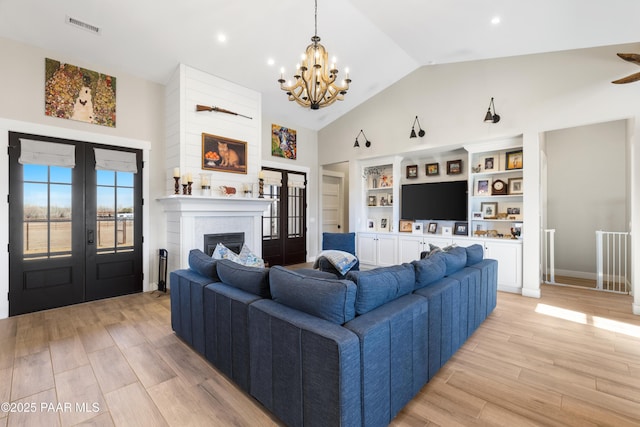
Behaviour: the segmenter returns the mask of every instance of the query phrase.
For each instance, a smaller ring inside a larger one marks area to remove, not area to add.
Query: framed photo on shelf
[[[410,179],[417,178],[418,176],[418,166],[416,165],[410,165],[406,167],[406,178]]]
[[[452,227],[448,226],[443,226],[442,229],[442,235],[447,236],[451,236],[452,234]]]
[[[468,233],[468,223],[466,222],[456,222],[454,225],[454,234],[457,235],[467,235]]]
[[[491,193],[491,178],[477,178],[475,184],[475,189],[474,194],[478,196],[479,195],[490,195]]]
[[[435,234],[436,233],[438,224],[435,222],[430,222],[428,226],[427,232],[431,234]]]
[[[388,206],[388,201],[386,197],[387,196],[381,196],[380,201],[380,206]]]
[[[414,222],[412,225],[412,230],[413,234],[423,234],[423,224],[420,222]]]
[[[368,196],[368,206],[377,206],[377,198],[375,195],[372,195]]]
[[[487,171],[493,171],[496,165],[495,164],[495,160],[494,156],[489,156],[484,158],[483,167],[484,169],[482,170]]]
[[[367,223],[366,227],[368,231],[374,231],[375,229],[375,221],[372,219],[367,219]]]
[[[380,221],[380,227],[377,229],[380,231],[389,231],[389,227],[388,218],[381,218]]]
[[[522,186],[523,182],[523,178],[521,177],[519,178],[509,178],[508,183],[508,194],[511,195],[519,195],[523,194],[523,190]]]
[[[426,172],[426,176],[435,176],[439,175],[439,163],[430,163],[425,165]]]
[[[399,231],[402,232],[412,232],[413,230],[413,221],[411,220],[400,220],[399,225]]]
[[[496,202],[482,202],[481,205],[481,210],[483,218],[484,219],[497,219],[498,203]]]
[[[516,151],[506,152],[506,170],[523,169],[523,150],[518,150]]]
[[[447,173],[448,175],[452,175],[461,174],[462,172],[462,161],[463,160],[459,159],[457,160],[447,161]]]

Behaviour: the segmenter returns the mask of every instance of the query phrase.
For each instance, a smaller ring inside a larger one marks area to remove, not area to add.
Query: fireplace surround
[[[205,234],[243,233],[245,242],[257,256],[262,257],[262,215],[271,203],[270,199],[259,198],[233,197],[215,197],[172,195],[157,199],[162,205],[166,214],[166,227],[169,271],[188,268],[188,255],[190,250],[196,248],[202,248]]]

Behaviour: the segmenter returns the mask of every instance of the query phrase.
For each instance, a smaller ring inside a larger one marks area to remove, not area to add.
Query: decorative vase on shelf
[[[372,188],[377,188],[377,178],[375,177],[373,177],[372,182]]]

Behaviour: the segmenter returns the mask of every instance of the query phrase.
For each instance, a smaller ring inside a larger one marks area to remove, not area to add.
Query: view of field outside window
[[[24,258],[29,259],[71,256],[72,246],[72,168],[54,166],[25,164],[23,168],[24,177],[23,200],[24,216],[23,224],[24,240]],[[96,242],[98,253],[111,253],[132,250],[134,218],[133,201],[133,173],[97,170]]]
[[[118,172],[102,170],[97,170],[97,228],[96,233],[98,253],[113,253],[133,250],[134,202],[133,192],[134,180],[134,174],[129,172]]]

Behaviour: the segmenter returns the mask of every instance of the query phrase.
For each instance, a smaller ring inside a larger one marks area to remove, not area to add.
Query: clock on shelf
[[[493,181],[491,194],[494,195],[506,195],[507,193],[507,186],[505,182],[499,179],[497,179]]]

